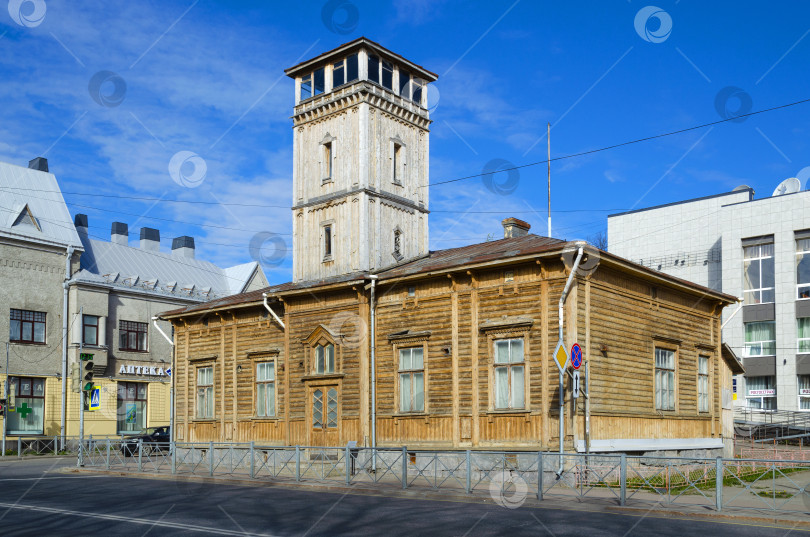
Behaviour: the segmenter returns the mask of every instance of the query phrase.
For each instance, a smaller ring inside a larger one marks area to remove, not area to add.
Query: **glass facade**
[[[117,407],[117,433],[129,433],[141,431],[147,426],[146,414],[147,410],[148,383],[123,382],[119,381],[118,384]]]
[[[8,418],[7,433],[24,435],[43,434],[45,402],[45,379],[41,378],[17,377],[10,377],[9,384],[9,393],[13,395],[14,405],[13,403],[14,412],[9,411],[6,415]]]

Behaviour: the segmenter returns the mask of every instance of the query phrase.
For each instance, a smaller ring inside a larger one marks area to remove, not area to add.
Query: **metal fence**
[[[81,441],[79,436],[66,436],[63,442],[59,435],[51,437],[40,436],[32,437],[25,437],[7,438],[5,454],[0,449],[0,457],[15,457],[20,458],[32,456],[57,455],[67,455],[78,454]],[[97,442],[109,439],[114,442],[121,442],[125,437],[121,435],[113,436],[96,436],[90,435],[85,438],[85,442]]]
[[[255,444],[214,443],[169,443],[161,444],[106,439],[85,441],[79,454],[78,464],[85,467],[141,473],[213,477],[224,476],[256,480],[410,489],[437,490],[471,494],[489,494],[500,506],[517,507],[530,497],[539,499],[558,498],[630,506],[664,505],[708,508],[718,511],[733,509],[803,513],[810,513],[810,461],[678,458],[533,452],[471,451],[426,451],[403,448],[370,448],[299,446],[262,446]]]

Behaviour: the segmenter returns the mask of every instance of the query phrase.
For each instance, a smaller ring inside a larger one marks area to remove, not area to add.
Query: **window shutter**
[[[81,343],[82,339],[82,321],[81,317],[77,312],[72,315],[72,325],[71,333],[72,331],[71,339],[72,343],[77,345]]]

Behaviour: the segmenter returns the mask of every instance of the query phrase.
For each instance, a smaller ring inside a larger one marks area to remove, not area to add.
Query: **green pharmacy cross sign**
[[[23,403],[21,406],[16,408],[16,410],[21,416],[24,420],[26,418],[28,414],[32,412],[33,410],[32,408],[28,407],[27,403]]]

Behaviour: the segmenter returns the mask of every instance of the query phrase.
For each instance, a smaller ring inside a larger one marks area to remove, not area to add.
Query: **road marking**
[[[104,520],[146,525],[153,526],[156,522],[155,520],[139,518],[127,517],[118,515],[95,513],[82,512],[56,508],[21,504],[12,504],[0,502],[0,507],[6,507],[9,511],[13,509],[46,513],[67,516],[74,516]],[[160,522],[161,528],[171,528],[226,535],[241,535],[261,537],[273,537],[273,534],[242,532],[210,527],[200,526],[162,520]]]

